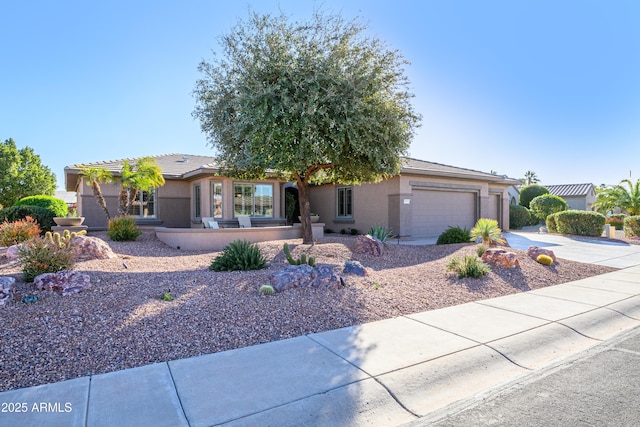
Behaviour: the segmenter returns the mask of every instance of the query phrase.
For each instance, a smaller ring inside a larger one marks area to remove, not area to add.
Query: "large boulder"
[[[12,299],[14,290],[14,286],[16,281],[14,277],[9,277],[3,276],[5,277],[0,277],[0,306],[3,306]]]
[[[20,248],[22,247],[22,244],[17,244],[8,247],[5,254],[5,257],[10,260],[14,260],[18,258]]]
[[[347,261],[346,260],[344,269],[342,273],[345,274],[352,274],[360,276],[367,276],[367,272],[365,268],[360,262],[356,261]]]
[[[374,256],[379,256],[383,255],[384,249],[384,244],[378,239],[369,235],[358,235],[355,240],[353,250],[354,253],[371,255]]]
[[[273,274],[270,280],[272,286],[278,293],[289,289],[296,288],[312,287],[317,288],[324,289],[339,285],[343,283],[343,279],[339,276],[328,266],[324,266],[312,267],[306,264],[301,265],[289,266]]]
[[[527,252],[527,253],[532,259],[537,260],[538,256],[541,255],[546,255],[550,257],[553,261],[554,262],[556,262],[556,257],[553,251],[535,246],[529,246]]]
[[[502,268],[514,268],[519,266],[519,262],[515,253],[506,250],[501,248],[488,248],[483,254],[481,258],[485,262],[494,266]]]
[[[105,241],[96,237],[81,235],[72,238],[71,242],[73,249],[73,255],[76,260],[107,259],[117,258],[117,256]]]
[[[57,291],[64,296],[77,293],[91,287],[90,279],[89,275],[83,273],[67,270],[54,273],[46,273],[36,276],[34,280],[34,284],[38,290]]]

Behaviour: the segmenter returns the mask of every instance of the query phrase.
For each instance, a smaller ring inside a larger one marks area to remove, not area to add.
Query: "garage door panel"
[[[472,192],[440,191],[424,190],[414,190],[413,194],[412,223],[412,236],[437,236],[449,226],[456,226],[472,228],[476,221],[476,193]]]

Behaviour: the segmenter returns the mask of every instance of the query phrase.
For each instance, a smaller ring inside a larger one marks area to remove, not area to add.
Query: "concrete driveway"
[[[636,245],[615,241],[602,240],[543,233],[514,231],[510,231],[503,234],[512,248],[527,250],[530,245],[552,250],[558,258],[618,268],[625,268],[640,265],[640,245]]]

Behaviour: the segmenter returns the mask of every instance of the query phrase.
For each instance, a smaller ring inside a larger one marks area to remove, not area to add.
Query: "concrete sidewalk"
[[[421,313],[229,351],[1,393],[0,426],[107,426],[316,425],[399,425],[490,388],[498,386],[585,349],[640,324],[640,265],[599,276],[548,288]]]

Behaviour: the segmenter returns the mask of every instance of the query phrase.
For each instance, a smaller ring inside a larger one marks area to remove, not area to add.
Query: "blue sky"
[[[1,2],[2,36],[0,43],[0,140],[13,138],[19,147],[31,146],[56,175],[60,189],[64,186],[63,167],[71,164],[172,153],[213,155],[192,113],[195,103],[191,93],[199,74],[196,66],[219,48],[217,38],[251,10],[275,13],[284,12],[296,18],[307,19],[315,8],[337,12],[348,18],[359,16],[370,25],[367,33],[388,42],[412,63],[405,70],[412,83],[415,108],[424,118],[410,148],[411,157],[521,178],[528,169],[536,172],[542,184],[591,183],[615,184],[630,175],[635,182],[640,176],[640,26],[636,24],[640,11],[640,1],[539,0],[533,1],[414,0],[376,1],[188,1],[21,1]]]

